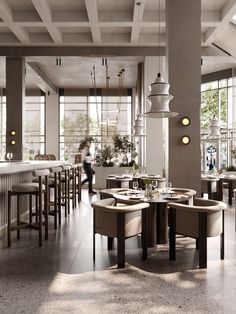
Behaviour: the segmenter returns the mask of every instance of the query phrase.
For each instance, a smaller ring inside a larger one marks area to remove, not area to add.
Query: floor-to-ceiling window
[[[25,99],[23,115],[23,126],[24,124],[23,133],[23,159],[33,159],[36,154],[45,154],[45,95],[35,95],[33,96],[26,96]]]
[[[100,90],[95,91],[87,90],[87,95],[66,95],[66,93],[60,96],[59,102],[60,104],[60,159],[73,159],[78,150],[80,141],[86,137],[91,137],[95,140],[92,147],[92,152],[95,153],[106,145],[111,145],[113,142],[113,137],[115,134],[126,135],[131,135],[131,102],[132,98],[130,89],[125,95],[120,95],[117,91],[112,95],[111,91],[108,96]]]
[[[212,164],[214,169],[218,171],[223,167],[230,165],[233,161],[231,152],[234,148],[235,138],[235,130],[234,128],[235,120],[233,112],[233,90],[235,87],[232,78],[225,78],[212,81],[202,84],[201,89],[201,140],[202,162],[202,171],[211,170]],[[220,136],[210,136],[211,123],[212,119],[218,119],[220,122]]]

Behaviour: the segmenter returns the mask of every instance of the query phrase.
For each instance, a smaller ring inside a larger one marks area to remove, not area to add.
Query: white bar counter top
[[[11,174],[23,172],[27,172],[39,169],[42,169],[54,167],[67,164],[70,162],[66,161],[58,161],[60,160],[52,161],[40,161],[42,160],[36,161],[32,161],[28,160],[30,161],[9,161],[11,162],[5,161],[0,161],[0,175]]]

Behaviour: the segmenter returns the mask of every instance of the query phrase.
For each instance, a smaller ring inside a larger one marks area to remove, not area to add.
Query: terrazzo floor
[[[71,213],[67,219],[63,218],[61,227],[54,231],[53,226],[53,220],[51,216],[49,240],[43,242],[43,248],[38,248],[37,231],[22,230],[20,241],[13,235],[11,248],[7,248],[6,237],[0,238],[0,313],[118,313],[236,313],[236,240],[234,207],[228,207],[225,214],[225,261],[220,261],[219,242],[219,237],[208,239],[208,270],[198,270],[197,265],[197,255],[195,249],[195,242],[191,239],[179,237],[178,242],[177,260],[173,262],[168,260],[168,248],[165,244],[149,250],[149,256],[147,261],[141,261],[140,238],[133,238],[126,241],[126,268],[122,270],[116,270],[116,249],[108,253],[106,238],[96,235],[96,261],[94,266],[92,258],[92,210],[90,206],[90,202],[97,199],[97,195],[88,198],[87,191],[83,190],[81,203]]]

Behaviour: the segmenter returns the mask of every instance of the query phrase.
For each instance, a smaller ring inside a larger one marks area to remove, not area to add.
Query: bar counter
[[[68,161],[14,161],[8,162],[0,161],[0,236],[4,235],[7,224],[7,198],[8,190],[11,190],[12,185],[23,182],[31,182],[32,178],[32,171],[38,169],[44,169],[52,167],[57,166],[68,164]],[[16,214],[15,210],[16,204],[16,200],[14,199],[12,204],[13,208],[13,220]],[[28,208],[25,197],[22,197],[22,202],[23,208]],[[25,211],[21,213],[23,215]]]

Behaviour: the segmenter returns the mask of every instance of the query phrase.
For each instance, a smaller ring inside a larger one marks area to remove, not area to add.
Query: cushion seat
[[[37,183],[31,182],[27,182],[29,183],[20,183],[12,186],[12,192],[32,192],[39,191],[39,184]],[[42,184],[42,188],[43,192],[45,190],[45,186],[43,185]]]

